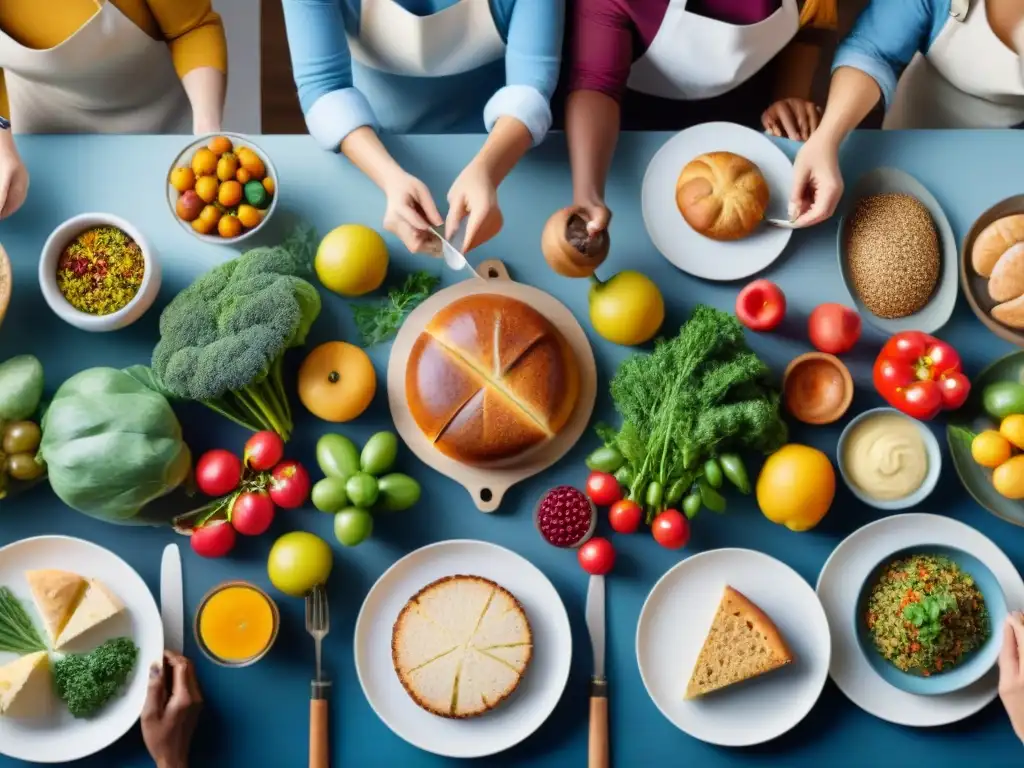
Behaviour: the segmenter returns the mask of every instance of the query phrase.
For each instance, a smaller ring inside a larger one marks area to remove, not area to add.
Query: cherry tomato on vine
[[[240,459],[229,451],[222,449],[213,449],[203,454],[196,465],[195,472],[196,483],[200,491],[209,496],[217,497],[226,495],[237,489],[241,481],[243,467]]]
[[[269,494],[263,490],[243,492],[235,498],[230,511],[230,520],[232,525],[239,534],[254,536],[262,534],[269,528],[275,516],[275,506]]]
[[[243,455],[243,459],[246,466],[255,471],[260,472],[269,471],[282,460],[284,451],[284,442],[276,432],[264,430],[253,434],[245,444]]]
[[[311,482],[307,471],[297,461],[285,460],[276,465],[271,472],[271,479],[269,487],[269,495],[274,504],[284,509],[291,509],[301,507],[309,497]]]
[[[191,548],[199,555],[208,558],[217,558],[225,556],[234,548],[237,539],[235,529],[225,520],[215,520],[193,531],[190,537]]]

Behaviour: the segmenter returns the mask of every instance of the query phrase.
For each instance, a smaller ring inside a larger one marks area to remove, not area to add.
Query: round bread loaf
[[[406,397],[409,410],[420,429],[443,454],[466,464],[483,464],[511,458],[554,437],[562,430],[577,404],[580,386],[578,365],[571,347],[550,321],[524,302],[494,294],[477,294],[457,300],[440,311],[431,319],[412,347],[406,370]]]
[[[728,241],[740,239],[750,235],[762,222],[769,203],[769,188],[759,168],[748,159],[730,152],[712,152],[695,157],[683,169],[676,184],[676,203],[684,219],[698,233],[715,240]]]

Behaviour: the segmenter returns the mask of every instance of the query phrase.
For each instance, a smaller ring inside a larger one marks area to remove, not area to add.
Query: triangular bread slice
[[[61,570],[48,569],[27,571],[25,577],[30,589],[35,606],[42,619],[51,643],[56,643],[87,588],[87,581],[78,574]]]
[[[20,658],[0,668],[0,715],[17,718],[37,717],[47,712],[50,696],[49,660],[47,652],[41,651]]]
[[[737,590],[727,585],[687,686],[685,698],[692,699],[736,683],[767,673],[792,662],[794,657],[775,624],[762,610]]]
[[[97,579],[90,579],[86,591],[79,604],[54,645],[55,650],[61,648],[70,642],[122,612],[125,606],[116,595]]]

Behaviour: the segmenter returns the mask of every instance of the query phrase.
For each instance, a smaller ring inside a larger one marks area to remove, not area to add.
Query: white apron
[[[988,20],[985,0],[952,0],[949,18],[926,55],[917,53],[899,80],[894,98],[883,122],[884,129],[937,128],[1007,128],[1024,122],[1024,83],[1020,57],[1000,40],[992,30]]]
[[[192,133],[192,117],[189,102],[174,68],[167,44],[151,38],[111,3],[100,0],[96,14],[69,38],[53,48],[42,50],[28,49],[0,30],[0,67],[4,72],[11,114],[12,130],[17,133]]]
[[[427,16],[418,16],[405,9],[394,0],[362,0],[358,36],[348,36],[352,58],[366,67],[390,74],[419,77],[444,77],[464,73],[503,58],[505,53],[505,44],[496,26],[488,0],[462,0],[443,10]]]
[[[797,0],[782,0],[781,7],[764,21],[751,25],[736,25],[716,20],[686,11],[687,0],[669,0],[669,5],[661,25],[646,53],[632,65],[628,85],[630,89],[649,95],[678,100],[696,100],[716,97],[737,87],[757,73],[795,37],[799,29],[799,12]]]

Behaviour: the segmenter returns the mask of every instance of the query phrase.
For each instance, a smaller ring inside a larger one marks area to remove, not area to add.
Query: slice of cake
[[[0,716],[19,718],[39,717],[48,710],[50,686],[49,661],[47,652],[41,651],[20,658],[0,668]]]
[[[687,686],[685,699],[693,699],[728,686],[769,672],[792,662],[794,658],[775,624],[762,610],[742,594],[727,585]]]
[[[90,579],[84,595],[54,645],[54,649],[59,649],[120,613],[124,610],[124,604],[116,595],[97,579]]]
[[[27,571],[25,575],[36,608],[42,619],[51,644],[55,644],[78,605],[87,587],[87,582],[83,577],[75,573],[59,570],[48,569]]]
[[[532,631],[523,608],[511,593],[492,581],[478,576],[455,575],[431,583],[410,599],[401,612],[393,628],[392,643],[393,664],[402,685],[419,706],[434,714],[451,718],[467,718],[481,715],[497,706],[517,688],[532,658]]]

